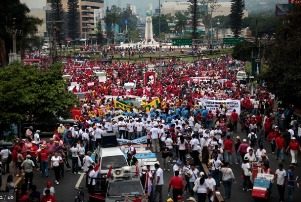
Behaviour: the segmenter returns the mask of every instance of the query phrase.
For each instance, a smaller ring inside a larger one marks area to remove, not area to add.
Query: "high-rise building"
[[[94,38],[96,31],[95,27],[96,29],[97,20],[99,20],[103,16],[102,12],[104,5],[104,0],[78,0],[79,21],[79,27],[80,37],[83,38]],[[62,0],[63,9],[66,13],[68,10],[68,0]]]

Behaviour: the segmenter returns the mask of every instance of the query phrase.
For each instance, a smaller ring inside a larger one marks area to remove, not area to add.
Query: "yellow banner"
[[[157,98],[151,101],[152,102],[147,103],[143,101],[141,105],[145,108],[147,112],[149,112],[151,108],[158,108],[160,104],[160,100],[161,99]]]
[[[114,100],[114,108],[116,108],[120,109],[124,111],[130,111],[132,107],[129,105],[127,105],[123,103],[116,100]]]

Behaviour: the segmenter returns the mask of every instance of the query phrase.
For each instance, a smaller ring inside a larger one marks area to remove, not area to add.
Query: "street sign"
[[[172,45],[175,46],[181,46],[188,45],[192,45],[192,39],[186,39],[188,38],[184,39],[172,39]]]
[[[236,37],[226,37],[228,38],[223,38],[223,44],[226,45],[231,45],[233,46],[238,44],[244,41],[244,38],[242,37],[234,38]]]

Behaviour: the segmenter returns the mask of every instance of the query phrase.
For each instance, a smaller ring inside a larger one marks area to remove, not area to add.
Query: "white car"
[[[247,79],[247,75],[245,71],[238,71],[236,75],[236,80],[241,81],[245,81]]]
[[[106,178],[107,175],[111,166],[113,170],[114,169],[121,168],[128,165],[125,154],[123,153],[119,147],[110,147],[106,148],[101,148],[99,152],[100,171],[101,177],[102,178]]]

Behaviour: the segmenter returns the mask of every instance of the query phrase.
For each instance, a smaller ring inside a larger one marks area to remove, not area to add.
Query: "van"
[[[236,80],[242,82],[240,83],[244,82],[245,84],[247,77],[247,75],[245,71],[238,71],[236,75]]]

